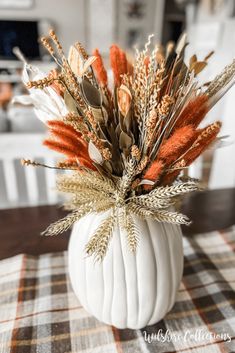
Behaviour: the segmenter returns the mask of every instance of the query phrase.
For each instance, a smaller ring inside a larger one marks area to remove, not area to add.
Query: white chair
[[[22,158],[35,160],[45,164],[53,166],[60,157],[60,156],[42,145],[42,140],[46,137],[42,134],[20,134],[4,133],[0,135],[0,208],[7,208],[27,206],[34,206],[44,204],[56,204],[61,199],[55,189],[56,175],[57,171],[53,169],[43,168],[42,167],[22,166],[20,161]]]

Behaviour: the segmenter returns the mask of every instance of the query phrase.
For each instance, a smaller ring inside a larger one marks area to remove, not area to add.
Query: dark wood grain
[[[52,222],[57,220],[66,214],[62,209],[55,206],[41,206],[39,207],[23,208],[4,210],[0,210],[0,259],[12,256],[21,253],[36,255],[48,252],[52,252],[66,250],[69,238],[69,232],[63,234],[58,236],[51,237],[41,236],[40,233]],[[235,223],[235,189],[226,189],[222,190],[217,190],[195,193],[185,198],[182,207],[182,212],[188,215],[193,222],[190,227],[183,227],[184,233],[188,236],[192,236],[196,233],[205,232],[229,227]]]
[[[39,207],[33,207],[4,210],[0,210],[0,259],[12,256],[21,253],[25,253],[33,255],[38,255],[43,253],[61,251],[65,250],[67,248],[70,231],[65,233],[64,234],[52,237],[44,236],[40,235],[42,231],[44,231],[49,224],[65,216],[66,214],[62,209],[55,206],[41,206]]]

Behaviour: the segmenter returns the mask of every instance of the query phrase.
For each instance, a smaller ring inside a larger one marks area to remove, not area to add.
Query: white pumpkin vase
[[[92,256],[87,256],[85,252],[85,246],[96,229],[107,216],[107,212],[98,214],[89,214],[76,222],[73,228],[70,240],[68,253],[69,267],[69,273],[74,291],[85,310],[101,321],[121,329],[127,328],[138,329],[157,323],[169,312],[174,304],[178,288],[182,277],[183,265],[182,235],[180,226],[171,224],[157,222],[149,219],[143,220],[133,215],[140,232],[140,238],[136,253],[131,252],[127,243],[126,233],[118,225],[114,230],[106,256],[101,262],[95,262]]]

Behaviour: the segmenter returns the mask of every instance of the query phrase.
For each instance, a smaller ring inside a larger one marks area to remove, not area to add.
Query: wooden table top
[[[37,207],[32,207],[4,210],[0,210],[0,259],[16,255],[20,253],[24,253],[34,255],[38,255],[43,253],[61,251],[66,250],[69,238],[69,231],[61,235],[52,237],[40,236],[40,233],[52,222],[57,220],[67,214],[61,208],[54,206],[41,206]],[[187,215],[193,222],[191,226],[187,227],[183,227],[184,235],[191,236],[196,233],[213,231],[227,228],[235,224],[235,188],[231,189],[215,190],[201,192],[197,192],[185,198],[182,207],[182,212]]]

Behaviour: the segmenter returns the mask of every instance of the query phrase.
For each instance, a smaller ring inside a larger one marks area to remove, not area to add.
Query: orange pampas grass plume
[[[93,54],[96,58],[95,62],[92,65],[92,66],[94,70],[98,81],[101,86],[107,86],[108,82],[107,72],[104,66],[102,58],[98,49],[95,49],[93,52]]]
[[[76,138],[81,138],[81,133],[75,130],[72,126],[67,124],[62,121],[58,120],[50,120],[46,122],[48,126],[51,130],[57,130],[70,136]]]
[[[119,49],[120,51],[120,70],[121,74],[126,74],[127,72],[127,60],[125,52]]]
[[[177,129],[170,138],[165,141],[159,149],[158,158],[164,160],[168,166],[178,158],[190,145],[195,139],[195,130],[193,126],[192,125],[188,125]]]
[[[220,130],[222,125],[220,121],[218,121],[214,123],[209,125],[203,129],[198,130],[195,132],[199,135],[198,136],[195,140],[195,141],[192,145],[188,150],[182,157],[182,158],[178,163],[173,166],[173,168],[177,166],[179,168],[165,175],[162,182],[162,185],[168,185],[172,183],[177,177],[180,173],[180,167],[187,167],[205,151],[214,140],[218,134]]]
[[[65,155],[71,159],[79,160],[80,164],[86,166],[91,169],[95,169],[90,158],[88,154],[88,147],[86,142],[82,138],[80,133],[75,130],[72,126],[67,125],[61,121],[53,120],[48,122],[49,130],[53,138],[44,140],[43,144],[49,148]]]
[[[206,95],[200,95],[202,96],[198,96],[194,99],[188,103],[179,116],[174,127],[174,129],[187,125],[191,124],[197,127],[203,119],[209,110],[207,105],[208,99]]]
[[[146,172],[143,177],[143,179],[147,179],[152,181],[156,181],[159,176],[161,173],[163,169],[163,162],[159,160],[155,160],[151,165]]]
[[[76,148],[75,150],[74,147],[73,147],[64,143],[58,142],[54,140],[50,139],[45,139],[42,144],[49,148],[60,153],[65,155],[69,158],[76,158],[77,156]]]
[[[204,128],[198,131],[200,132],[198,136],[198,137],[190,150],[185,154],[184,159],[186,161],[186,165],[188,166],[201,154],[206,150],[215,139],[218,134],[220,131],[222,124],[220,121],[216,121],[216,122],[211,124]]]
[[[150,181],[156,182],[159,178],[163,170],[164,164],[163,166],[163,162],[159,160],[155,160],[151,165],[146,172],[143,177],[143,179],[152,180]],[[152,189],[152,186],[150,185],[143,185],[143,186],[146,191]]]
[[[50,139],[46,139],[43,141],[43,145],[53,150],[65,155],[71,160],[75,160],[79,161],[79,164],[83,166],[87,167],[90,169],[95,170],[97,169],[93,166],[92,162],[88,156],[88,158],[85,156],[79,155],[77,149],[70,145]]]
[[[113,73],[114,78],[114,82],[115,86],[119,87],[121,83],[120,73],[121,75],[120,64],[121,59],[120,56],[120,51],[117,45],[112,45],[110,49],[110,62]]]

